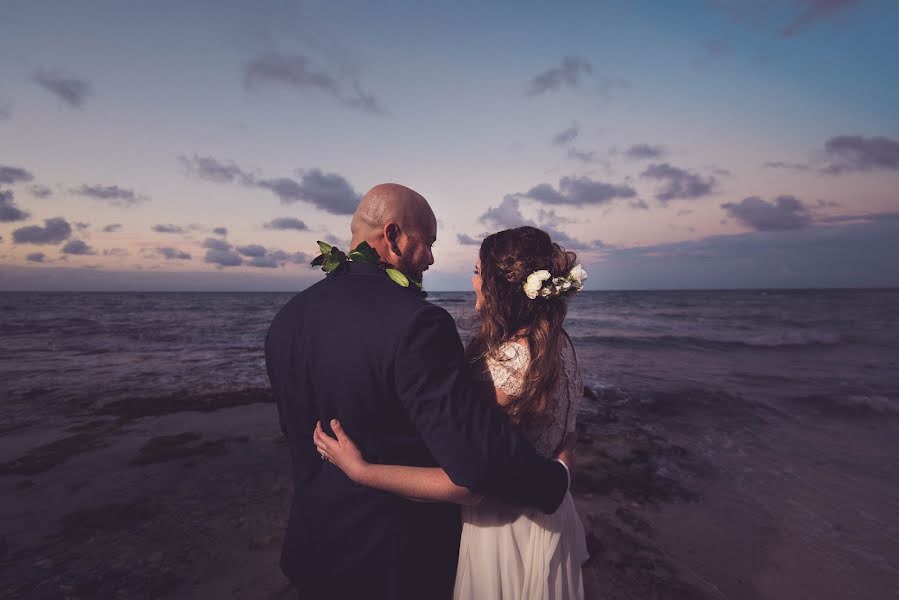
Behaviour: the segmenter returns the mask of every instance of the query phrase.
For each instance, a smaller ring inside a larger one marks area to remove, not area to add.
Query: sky
[[[892,0],[706,0],[613,2],[209,1],[136,3],[4,0],[0,2],[0,290],[300,290],[323,277],[309,265],[319,239],[347,247],[351,213],[363,194],[378,182],[401,182],[426,196],[439,220],[434,266],[425,274],[426,290],[467,290],[480,239],[490,232],[526,224],[538,226],[577,255],[590,275],[586,289],[770,288],[899,286],[899,4]]]

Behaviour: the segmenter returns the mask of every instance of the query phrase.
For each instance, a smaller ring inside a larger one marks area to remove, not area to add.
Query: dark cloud
[[[15,167],[0,165],[0,184],[12,185],[17,183],[30,181],[33,180],[33,175],[26,170],[18,167]]]
[[[12,190],[0,190],[0,222],[14,222],[26,220],[30,217],[30,213],[22,210],[15,205],[14,198],[14,194]]]
[[[205,157],[194,154],[192,157],[182,156],[177,157],[179,161],[189,173],[206,180],[221,183],[240,183],[251,186],[254,179],[253,175],[231,162],[223,162],[211,157]]]
[[[72,233],[72,227],[64,218],[56,217],[57,218],[45,219],[45,227],[33,225],[20,228],[13,231],[13,240],[17,243],[46,244],[57,244],[69,238]]]
[[[307,264],[309,263],[310,259],[307,255],[301,252],[289,253],[279,250],[273,250],[270,254],[274,259],[280,263]]]
[[[111,224],[102,228],[103,233],[104,232],[115,232],[121,229],[123,225],[119,224]]]
[[[324,173],[317,168],[302,172],[300,182],[287,178],[281,178],[259,181],[256,185],[270,190],[277,195],[283,204],[288,204],[299,201],[307,202],[329,213],[341,215],[350,215],[354,213],[356,208],[361,200],[361,196],[354,191],[350,183],[340,175],[332,173]]]
[[[203,247],[212,250],[227,251],[233,247],[226,241],[213,238],[207,238],[204,240]]]
[[[70,190],[72,193],[86,197],[107,202],[114,205],[121,206],[132,206],[147,199],[137,194],[134,190],[123,188],[116,185],[83,185],[78,188]]]
[[[31,253],[26,256],[26,259],[31,262],[44,262],[45,254],[41,252],[34,252],[36,253]]]
[[[884,137],[872,137],[868,138],[856,135],[845,135],[832,138],[825,143],[825,152],[835,162],[824,168],[823,172],[831,174],[840,174],[846,172],[862,172],[877,169],[899,170],[899,141]]]
[[[523,226],[531,226],[544,230],[557,243],[572,249],[588,249],[602,247],[603,243],[597,240],[592,242],[583,242],[572,237],[557,227],[560,221],[552,211],[539,213],[543,221],[539,223],[525,217],[520,210],[520,199],[514,195],[507,195],[497,207],[489,207],[479,219],[485,225],[501,230]]]
[[[313,66],[310,58],[297,54],[290,55],[273,53],[269,53],[252,59],[244,68],[244,87],[249,91],[255,91],[266,85],[274,85],[285,86],[297,89],[309,89],[318,91],[332,97],[347,106],[375,114],[386,114],[386,111],[380,104],[375,95],[364,89],[354,75],[347,77],[337,73],[330,73],[318,67]]]
[[[327,212],[340,215],[352,214],[361,199],[346,179],[336,173],[324,173],[319,168],[299,172],[300,181],[286,177],[262,179],[232,163],[227,164],[210,157],[202,157],[195,155],[190,158],[182,156],[178,158],[191,173],[205,179],[216,182],[235,183],[269,190],[277,196],[284,205],[300,201],[309,203]]]
[[[179,226],[171,224],[158,224],[151,227],[152,231],[159,233],[168,233],[181,234],[185,233],[185,229]]]
[[[567,205],[580,206],[606,204],[618,198],[631,198],[636,196],[636,191],[628,185],[616,185],[592,180],[587,177],[567,177],[560,178],[558,190],[548,183],[541,183],[520,196],[524,196],[545,204]]]
[[[261,268],[277,268],[279,265],[278,261],[273,257],[269,255],[262,256],[256,256],[247,261],[246,265]]]
[[[296,218],[290,217],[282,217],[280,218],[276,218],[268,223],[264,224],[264,227],[268,229],[283,230],[293,230],[304,231],[308,230],[307,225],[302,221]]]
[[[222,236],[227,236],[228,231],[227,228],[223,227],[217,227],[212,230],[214,234]]]
[[[89,83],[76,77],[56,72],[41,71],[35,74],[34,79],[39,85],[56,96],[71,108],[81,108],[85,100],[90,93],[91,87]]]
[[[113,248],[109,249],[104,249],[102,253],[105,256],[121,257],[129,255],[128,251],[122,248]]]
[[[760,231],[765,231],[799,229],[808,225],[811,221],[808,207],[795,197],[786,195],[777,198],[771,203],[757,197],[748,197],[737,203],[725,203],[721,205],[728,215],[744,225]]]
[[[482,240],[474,238],[466,234],[457,234],[457,240],[460,244],[465,245],[473,245],[480,246]]]
[[[801,29],[806,27],[814,22],[829,18],[838,13],[861,3],[861,0],[793,0],[800,7],[801,11],[782,31],[783,36],[788,37],[795,35]]]
[[[658,180],[663,184],[660,190],[655,196],[660,202],[666,202],[676,199],[695,199],[704,197],[712,193],[716,181],[714,177],[703,178],[699,175],[671,165],[667,163],[651,165],[641,173],[642,177]]]
[[[243,259],[235,252],[230,250],[208,249],[203,260],[207,263],[213,264],[224,267],[231,266],[238,266],[243,263]]]
[[[575,139],[580,134],[580,125],[575,121],[570,127],[558,133],[552,138],[552,144],[561,146],[567,144]]]
[[[237,246],[236,249],[238,253],[244,256],[251,257],[261,257],[265,256],[267,252],[266,248],[260,245],[256,244],[251,244],[243,246]]]
[[[166,246],[164,247],[157,247],[157,252],[163,256],[167,260],[190,260],[192,256],[188,253],[173,247]]]
[[[555,91],[565,87],[576,87],[582,75],[590,75],[593,71],[592,66],[585,60],[575,57],[565,57],[560,66],[542,72],[535,76],[529,83],[526,94],[530,96],[535,96],[550,91]]]
[[[661,158],[666,154],[665,150],[662,146],[645,144],[636,144],[628,148],[625,153],[627,157],[634,159],[656,159]]]
[[[586,265],[592,279],[614,289],[756,288],[793,288],[899,286],[899,263],[891,258],[899,254],[899,212],[846,217],[832,223],[815,223],[803,228],[790,230],[752,231],[740,234],[713,236],[696,240],[630,248],[614,248],[605,253],[602,262]]]
[[[66,243],[61,249],[61,254],[74,255],[94,255],[95,251],[83,241],[78,239],[74,239]]]
[[[50,188],[40,185],[33,185],[29,187],[30,194],[34,197],[44,199],[52,196],[53,192]]]

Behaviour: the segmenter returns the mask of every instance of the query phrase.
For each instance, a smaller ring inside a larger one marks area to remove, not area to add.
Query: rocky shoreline
[[[0,598],[289,598],[293,592],[277,566],[291,491],[288,454],[267,390],[251,389],[196,397],[111,403],[59,428],[17,430],[4,435],[3,455],[16,457],[0,463],[0,489],[4,498],[0,549]],[[721,501],[721,465],[702,449],[717,444],[747,420],[736,414],[731,427],[719,414],[715,438],[696,443],[703,399],[685,403],[683,396],[646,402],[588,390],[580,425],[578,460],[572,491],[587,531],[590,560],[585,567],[587,598],[625,599],[762,598],[752,581],[758,552],[764,552],[766,515],[730,522],[719,516],[731,509],[731,500]],[[725,567],[701,560],[716,551],[700,545],[704,532],[677,528],[709,514],[706,525],[720,527],[720,534],[750,546],[741,551],[746,564]],[[696,564],[708,565],[701,574]]]

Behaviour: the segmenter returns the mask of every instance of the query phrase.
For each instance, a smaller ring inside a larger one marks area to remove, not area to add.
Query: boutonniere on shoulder
[[[381,266],[392,281],[407,289],[411,284],[423,294],[422,283],[409,278],[399,270],[385,266],[381,263],[379,254],[367,242],[363,241],[347,254],[335,246],[322,241],[317,241],[321,253],[311,261],[311,267],[321,266],[323,272],[330,273],[338,271],[347,261],[372,263]]]

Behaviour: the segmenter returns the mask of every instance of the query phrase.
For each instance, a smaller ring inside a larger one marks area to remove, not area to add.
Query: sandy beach
[[[238,392],[100,404],[90,418],[78,417],[61,431],[33,426],[3,432],[2,455],[14,457],[0,465],[0,487],[3,495],[0,594],[3,598],[289,598],[292,592],[277,565],[291,489],[287,450],[277,425],[276,410],[264,388]],[[733,471],[752,446],[737,435],[746,425],[745,415],[734,414],[731,422],[716,415],[716,427],[704,427],[701,400],[666,404],[663,397],[647,403],[587,389],[573,492],[587,532],[591,558],[584,571],[588,599],[785,598],[888,598],[898,582],[894,565],[846,561],[827,544],[847,541],[853,533],[837,528],[811,541],[790,530],[799,506],[785,498],[773,505],[743,492],[751,472]],[[861,415],[871,436],[889,434],[890,421]],[[773,428],[779,416],[773,413],[769,422],[755,416],[754,436]],[[805,492],[797,487],[783,496]]]

